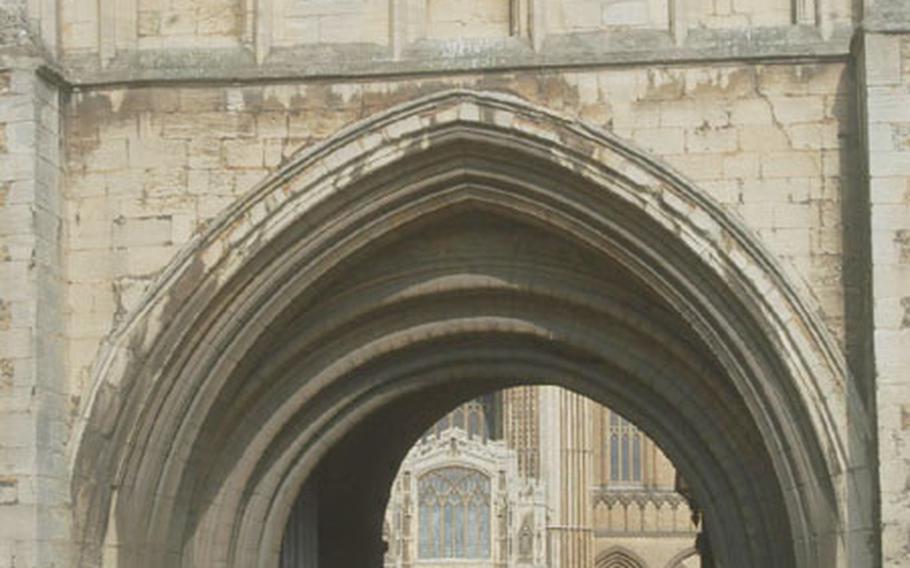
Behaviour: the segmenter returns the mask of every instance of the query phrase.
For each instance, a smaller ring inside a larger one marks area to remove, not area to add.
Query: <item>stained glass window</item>
[[[418,545],[420,558],[432,559],[453,558],[478,559],[490,557],[490,478],[475,470],[462,467],[446,467],[434,470],[422,476],[418,481],[419,525]]]

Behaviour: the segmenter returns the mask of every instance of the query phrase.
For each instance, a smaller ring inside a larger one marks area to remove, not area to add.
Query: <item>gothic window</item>
[[[490,558],[490,531],[491,485],[489,477],[475,470],[462,467],[446,467],[434,470],[422,476],[418,482],[419,524],[418,547],[419,557],[425,559],[446,559],[450,558],[473,559]]]
[[[609,446],[608,450],[609,460],[610,484],[621,485],[637,485],[642,483],[642,434],[634,425],[616,413],[611,411],[609,421],[607,438]]]

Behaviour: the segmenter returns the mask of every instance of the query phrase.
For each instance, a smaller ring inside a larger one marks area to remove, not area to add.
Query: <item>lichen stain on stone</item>
[[[536,101],[532,101],[558,110],[569,109],[573,111],[580,106],[581,99],[578,86],[569,83],[562,74],[548,74],[542,76],[539,80],[540,87],[539,94],[540,99]]]
[[[657,68],[647,70],[647,82],[645,86],[645,92],[637,99],[640,101],[654,101],[677,100],[684,96],[686,89],[686,83],[684,73],[676,69],[663,69]]]
[[[16,477],[8,476],[0,476],[0,505],[15,505],[19,503],[18,488],[18,480]],[[15,558],[13,558],[13,565],[15,565]]]
[[[537,75],[530,73],[510,73],[508,74],[495,74],[483,75],[476,79],[474,85],[478,90],[502,92],[511,94],[528,101],[539,101],[541,98],[540,92],[541,86]]]
[[[894,242],[899,248],[900,264],[910,264],[910,230],[900,230],[895,232]]]
[[[685,76],[685,95],[694,98],[709,98],[713,96],[726,98],[733,97],[745,97],[755,92],[756,74],[754,67],[735,67],[733,68],[707,69],[698,69],[689,71]]]
[[[0,330],[5,331],[10,329],[12,324],[12,313],[10,303],[0,298]]]
[[[331,85],[326,83],[318,83],[301,86],[298,93],[290,97],[289,101],[291,109],[311,109],[321,111],[340,108],[345,106],[344,98],[333,90]]]
[[[0,358],[0,389],[5,390],[11,389],[14,383],[15,369],[15,364],[13,360],[8,358]]]
[[[902,329],[906,329],[910,328],[910,297],[903,297],[900,302],[902,309],[904,311],[900,327]]]
[[[452,86],[437,80],[423,80],[421,81],[403,81],[380,85],[380,89],[363,88],[360,112],[362,118],[372,114],[435,92]]]
[[[72,98],[71,106],[66,123],[66,129],[70,135],[67,143],[68,153],[72,155],[89,155],[101,147],[101,138],[99,134],[99,126],[104,123],[110,122],[111,117],[115,115],[113,102],[109,96],[102,92],[80,94]]]
[[[72,115],[91,119],[107,118],[115,112],[114,103],[108,92],[100,91],[94,91],[89,93],[81,93],[73,97],[71,111]]]

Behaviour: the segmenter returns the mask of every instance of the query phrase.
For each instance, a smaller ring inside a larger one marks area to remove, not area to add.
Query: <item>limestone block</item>
[[[217,2],[208,1],[197,4],[198,31],[199,35],[222,36],[235,36],[239,34],[243,15],[243,6],[238,0],[229,0]]]
[[[746,99],[737,99],[730,104],[730,122],[741,128],[746,126],[759,125],[767,126],[774,123],[774,118],[771,112],[771,104],[764,99],[748,98]]]
[[[759,152],[772,151],[784,149],[790,147],[790,141],[784,130],[775,125],[746,125],[738,128],[739,140],[739,148],[744,151],[755,152]]]
[[[177,10],[163,10],[160,13],[159,30],[160,36],[181,36],[194,35],[197,30],[197,22],[192,12]]]
[[[156,11],[139,10],[137,17],[137,33],[139,37],[152,37],[161,35],[161,27],[160,23],[161,17],[160,13]]]
[[[809,95],[830,96],[836,93],[849,93],[852,88],[851,79],[846,65],[829,65],[817,63],[808,63],[795,65],[776,65],[758,66],[757,71],[757,85],[760,95],[779,96],[802,96]]]
[[[645,149],[660,155],[669,154],[680,154],[684,152],[685,148],[685,137],[684,130],[680,128],[647,128],[634,130],[632,137],[634,142]]]
[[[707,152],[712,153],[734,152],[737,148],[737,129],[730,127],[712,128],[708,126],[703,126],[686,132],[686,148],[687,152],[703,153]]]
[[[257,135],[262,138],[284,138],[288,136],[288,118],[287,113],[274,111],[257,112],[255,118]]]
[[[740,192],[740,180],[730,179],[702,182],[701,185],[706,192],[719,202],[729,206],[738,206],[741,201]]]
[[[227,100],[226,91],[219,89],[197,88],[183,88],[179,90],[178,97],[179,110],[190,113],[200,113],[227,110]],[[174,118],[182,119],[189,118],[183,114]]]
[[[129,218],[120,218],[116,220],[113,229],[113,240],[115,244],[122,247],[152,245],[161,245],[172,244],[172,221],[170,216],[162,215],[160,216]]]
[[[187,160],[186,165],[192,169],[214,169],[222,166],[222,156],[220,142],[217,138],[197,137],[189,140],[187,146]]]
[[[893,204],[910,203],[910,180],[900,177],[894,178],[875,178],[870,181],[870,192],[873,198],[876,203],[889,203]]]
[[[821,159],[817,153],[805,151],[793,151],[791,152],[769,152],[762,155],[761,174],[763,178],[815,177],[821,174]]]
[[[124,255],[124,273],[132,277],[151,276],[156,274],[173,259],[180,247],[168,244],[161,246],[146,246],[134,248]],[[174,242],[184,242],[188,239],[184,238],[180,239],[173,239]]]
[[[251,113],[233,113],[201,112],[195,113],[166,115],[162,121],[162,137],[167,138],[176,138],[192,139],[203,133],[206,137],[217,138],[229,138],[255,135],[255,121]]]
[[[427,34],[429,38],[446,39],[476,37],[505,37],[509,36],[510,16],[510,0],[427,0]]]
[[[838,130],[838,124],[830,122],[820,123],[797,124],[786,127],[786,134],[791,146],[795,149],[811,150],[834,149],[841,147]]]
[[[224,162],[228,168],[236,169],[255,168],[262,168],[264,164],[263,144],[257,139],[251,140],[226,140],[222,145]]]
[[[30,234],[33,228],[34,219],[33,210],[31,206],[27,204],[8,204],[0,210],[0,236],[23,235]]]
[[[643,0],[629,0],[623,1],[604,3],[601,19],[604,25],[613,26],[644,27],[650,23],[650,19],[648,2]]]
[[[813,122],[817,122],[823,120],[825,115],[824,110],[824,98],[820,96],[788,96],[784,97],[769,97],[768,99],[772,107],[772,111],[775,119],[778,123],[785,124],[791,124]]]
[[[720,179],[723,175],[722,168],[718,166],[723,164],[723,155],[711,154],[707,153],[703,154],[687,154],[669,155],[664,157],[670,164],[689,178],[700,181]]]
[[[140,169],[170,167],[174,168],[185,166],[187,159],[187,145],[184,141],[162,139],[147,132],[143,135],[129,139],[128,150],[128,167]]]
[[[273,140],[265,140],[263,144],[264,164],[266,168],[276,168],[285,160],[284,149],[284,141],[279,139]]]
[[[140,171],[141,191],[148,195],[155,196],[168,196],[176,194],[180,194],[184,192],[187,184],[187,170],[183,168],[153,168]]]
[[[910,171],[910,151],[893,151],[889,152],[881,151],[871,153],[870,158],[870,169],[873,175],[884,177],[901,176],[906,176]]]
[[[97,172],[110,172],[128,168],[128,141],[124,138],[106,138],[99,141],[96,146],[92,149],[87,159],[84,164],[85,171],[94,173]]]
[[[867,91],[867,115],[870,123],[910,123],[910,97],[897,87],[870,87]]]
[[[743,202],[748,203],[785,203],[789,202],[796,203],[806,202],[809,198],[811,187],[810,178],[794,178],[756,179],[750,179],[742,181],[743,195]]]
[[[811,217],[812,212],[809,204],[799,203],[775,203],[772,208],[772,223],[775,228],[793,229],[807,227],[811,222]]]
[[[899,84],[901,80],[901,37],[896,35],[892,36],[880,34],[865,34],[863,48],[866,53],[865,78],[866,84],[875,86]]]
[[[728,179],[745,178],[757,178],[760,174],[760,154],[753,152],[736,152],[738,153],[726,154],[723,158],[723,176]]]
[[[107,250],[90,249],[85,250],[75,250],[70,252],[67,266],[69,278],[76,282],[80,282],[103,281],[109,278],[112,271],[111,263],[112,259],[111,254]]]
[[[682,100],[664,102],[660,104],[660,125],[670,127],[688,127],[692,128],[701,127],[716,128],[730,125],[730,114],[722,107],[709,101],[691,100],[684,99]]]

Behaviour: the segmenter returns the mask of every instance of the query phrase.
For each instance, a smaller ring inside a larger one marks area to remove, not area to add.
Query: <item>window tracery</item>
[[[611,485],[641,485],[643,480],[642,449],[643,444],[642,435],[635,425],[611,410],[607,432],[609,463],[609,481]]]
[[[425,474],[418,480],[419,524],[418,546],[420,558],[429,559],[456,558],[477,559],[490,557],[490,531],[491,485],[489,477],[473,469],[452,466],[436,469]]]

